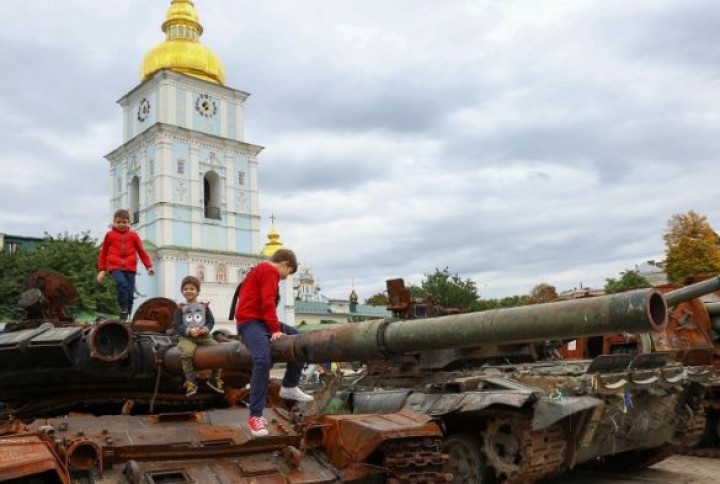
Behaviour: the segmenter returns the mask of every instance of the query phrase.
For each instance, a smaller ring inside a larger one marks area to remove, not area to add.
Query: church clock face
[[[145,98],[143,98],[140,103],[138,108],[137,117],[138,121],[143,122],[146,120],[150,112],[150,105],[149,101]]]
[[[217,112],[217,105],[215,101],[207,94],[201,94],[196,98],[195,105],[195,109],[198,113],[204,117],[209,118],[213,117]]]

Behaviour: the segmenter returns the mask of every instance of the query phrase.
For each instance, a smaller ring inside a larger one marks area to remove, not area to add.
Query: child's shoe
[[[224,394],[224,382],[221,376],[213,377],[206,382],[209,388],[218,393]]]
[[[308,402],[314,400],[313,396],[305,393],[297,387],[281,387],[279,392],[279,396],[284,399],[292,400],[300,402]]]
[[[266,423],[265,419],[262,417],[249,416],[248,421],[248,425],[250,429],[251,433],[254,437],[263,437],[269,434]]]
[[[194,375],[191,373],[186,375],[186,380],[184,385],[186,392],[186,397],[192,396],[192,395],[196,394],[198,389],[197,386]]]

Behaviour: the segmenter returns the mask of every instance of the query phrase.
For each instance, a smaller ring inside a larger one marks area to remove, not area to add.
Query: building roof
[[[296,300],[294,303],[296,314],[334,315],[343,316],[362,316],[380,318],[390,317],[391,313],[386,308],[379,306],[374,306],[363,304],[357,304],[355,311],[340,312],[333,309],[333,304],[342,303],[350,305],[349,301],[333,300],[331,302],[313,301],[308,301]]]

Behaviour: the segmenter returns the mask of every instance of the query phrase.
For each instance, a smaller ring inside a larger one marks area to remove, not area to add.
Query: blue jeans
[[[244,344],[251,353],[253,364],[251,377],[250,402],[249,408],[252,416],[261,417],[266,401],[268,384],[272,362],[270,332],[263,321],[257,320],[247,322],[237,326],[238,333],[243,339]],[[298,386],[303,366],[288,362],[281,386],[290,388]],[[280,330],[287,335],[299,334],[299,330],[280,322]]]
[[[116,284],[118,305],[119,305],[121,311],[130,315],[132,314],[134,295],[136,273],[131,271],[111,270],[110,274]]]

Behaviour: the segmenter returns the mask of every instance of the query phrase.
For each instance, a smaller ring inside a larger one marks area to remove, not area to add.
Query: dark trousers
[[[259,320],[244,323],[237,326],[238,334],[242,337],[244,344],[251,353],[253,364],[251,377],[250,402],[249,408],[252,416],[261,417],[266,402],[269,377],[272,364],[271,351],[270,332],[264,322]],[[288,362],[281,386],[290,388],[298,386],[302,370],[302,366]],[[280,330],[287,335],[294,335],[300,333],[297,329],[280,322]]]
[[[130,315],[132,314],[134,295],[136,273],[131,271],[111,270],[110,274],[116,285],[118,304],[121,311]]]

